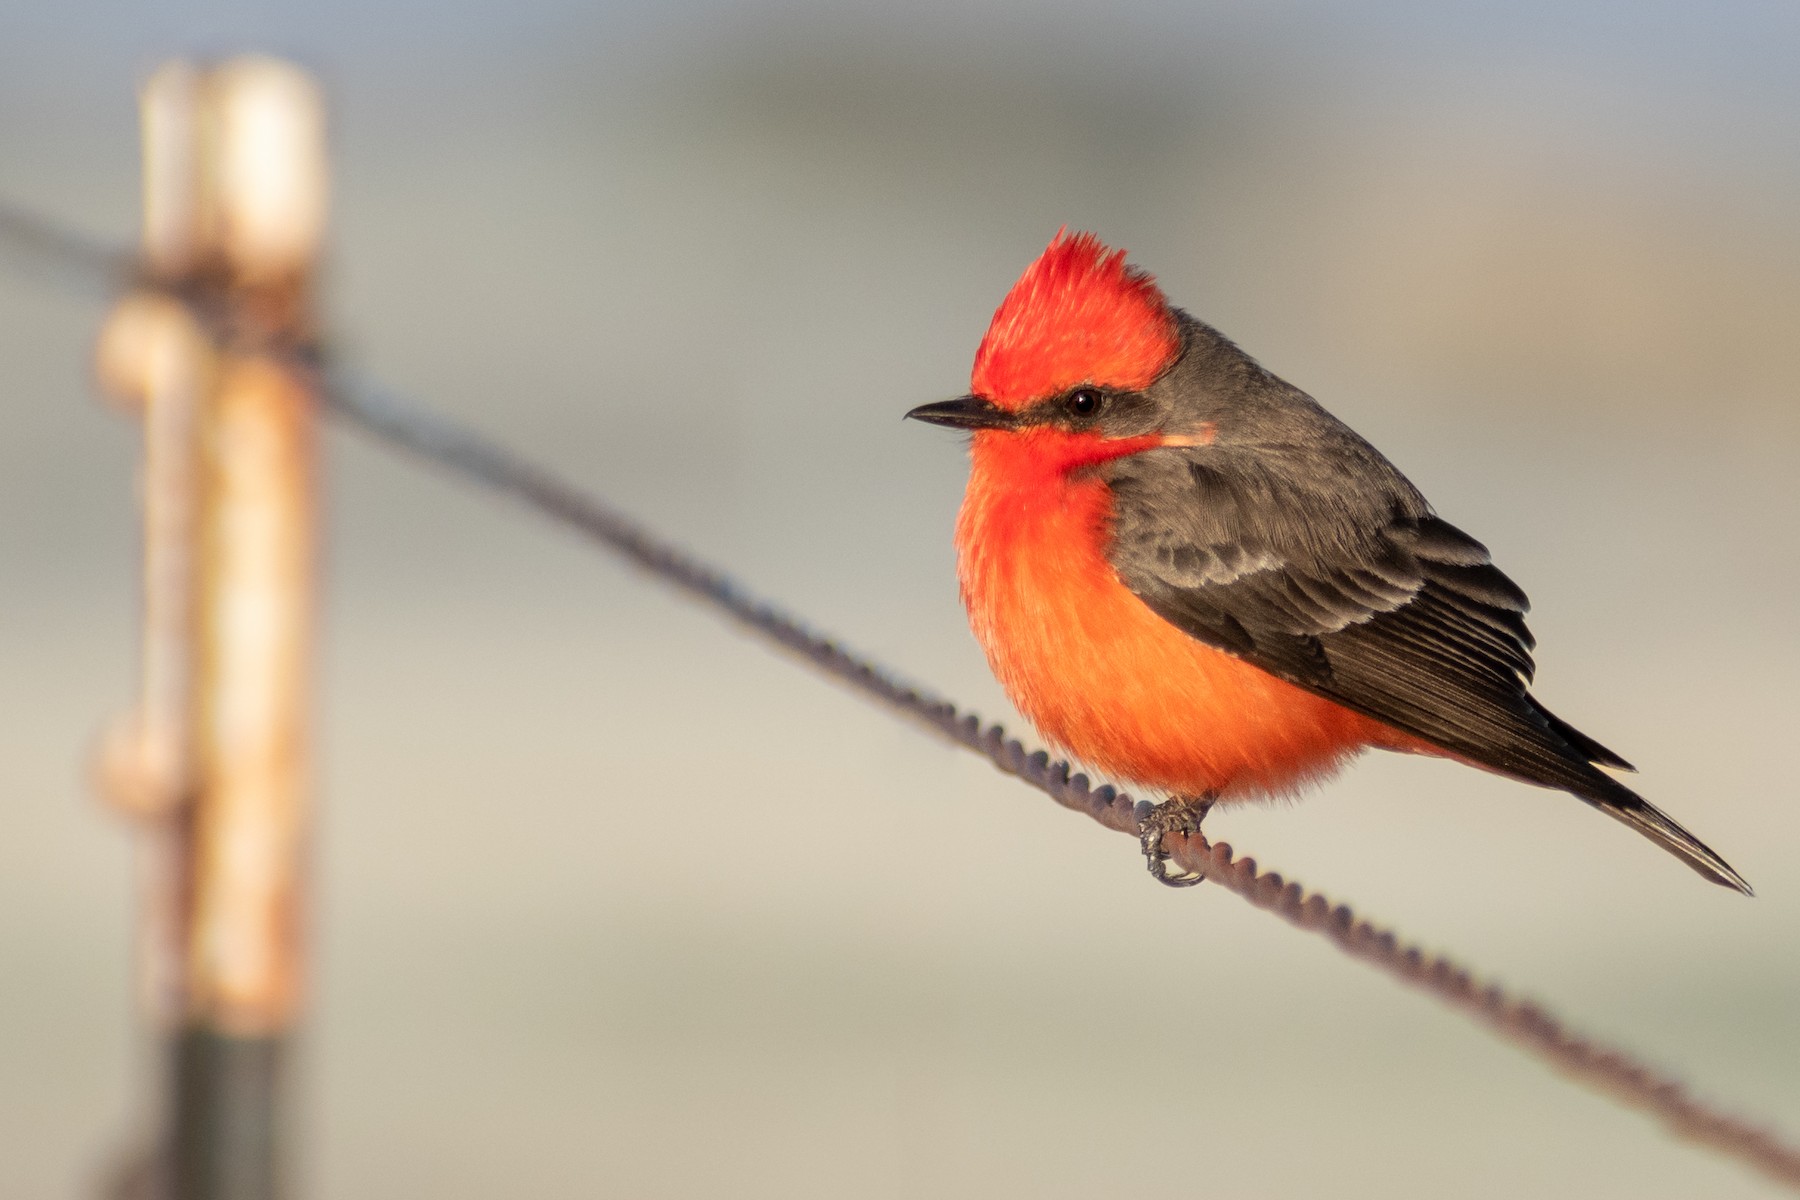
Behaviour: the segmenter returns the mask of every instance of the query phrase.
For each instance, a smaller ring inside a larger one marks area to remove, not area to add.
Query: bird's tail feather
[[[1608,779],[1618,793],[1605,789],[1607,795],[1586,797],[1604,812],[1637,831],[1679,858],[1695,871],[1712,882],[1734,889],[1746,895],[1754,895],[1752,888],[1727,862],[1665,813],[1615,781]]]
[[[1532,699],[1532,706],[1544,726],[1565,744],[1558,749],[1534,737],[1533,749],[1553,749],[1551,762],[1537,762],[1540,772],[1532,782],[1565,789],[1651,840],[1712,882],[1754,896],[1751,887],[1726,861],[1669,816],[1598,767],[1634,770],[1625,760],[1555,716]]]
[[[1533,697],[1528,697],[1531,705],[1554,733],[1565,741],[1587,760],[1598,765],[1620,770],[1636,772],[1636,768],[1615,753],[1553,714]]]

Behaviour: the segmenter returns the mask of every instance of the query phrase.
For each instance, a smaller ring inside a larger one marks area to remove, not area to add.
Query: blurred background
[[[1800,497],[1800,11],[1784,4],[1242,5],[579,3],[61,4],[0,7],[0,194],[122,243],[136,236],[136,84],[164,56],[264,51],[295,56],[330,88],[337,164],[329,307],[340,346],[368,369],[584,482],[924,685],[1013,721],[961,618],[949,535],[966,465],[956,437],[899,421],[913,404],[958,393],[993,305],[1061,224],[1093,229],[1157,273],[1169,294],[1367,434],[1533,595],[1545,701],[1640,765],[1642,789],[1737,865],[1761,895],[1733,897],[1578,803],[1442,763],[1375,757],[1301,804],[1220,812],[1209,831],[1687,1077],[1705,1094],[1800,1130],[1800,807],[1789,765],[1800,719]],[[1169,893],[1146,880],[1134,847],[807,673],[545,525],[341,432],[328,437],[329,531],[319,723],[315,1003],[303,1044],[301,1184],[313,1197],[1096,1196],[1190,1188],[1246,1196],[1764,1196],[1775,1192],[1221,892]],[[0,961],[0,1195],[86,1197],[143,1110],[149,1051],[133,1028],[129,842],[83,781],[94,735],[135,686],[137,432],[90,391],[89,346],[105,305],[0,272],[0,729]]]

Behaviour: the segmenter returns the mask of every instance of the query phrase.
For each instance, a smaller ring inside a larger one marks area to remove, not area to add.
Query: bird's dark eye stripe
[[[1080,388],[1069,394],[1064,401],[1064,407],[1072,414],[1079,417],[1091,416],[1099,412],[1106,400],[1101,392],[1092,388]]]

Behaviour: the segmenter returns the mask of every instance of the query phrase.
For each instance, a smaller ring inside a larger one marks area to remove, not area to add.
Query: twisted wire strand
[[[330,361],[314,357],[306,363],[320,373],[323,403],[341,419],[376,438],[507,496],[587,536],[854,689],[922,723],[1108,829],[1136,837],[1151,806],[1107,785],[1091,786],[1087,777],[939,698],[906,684],[736,585],[727,575],[663,541],[624,514],[454,422],[407,403]],[[1770,1129],[1732,1116],[1694,1097],[1683,1083],[1644,1065],[1624,1052],[1580,1036],[1536,1002],[1514,998],[1442,956],[1430,954],[1315,893],[1199,834],[1168,835],[1164,843],[1173,863],[1328,941],[1346,953],[1443,1002],[1570,1076],[1663,1122],[1674,1134],[1738,1160],[1800,1192],[1800,1150]],[[0,200],[0,247],[44,276],[87,293],[108,292],[144,280],[130,256]]]
[[[335,414],[387,443],[449,468],[564,523],[808,662],[823,673],[911,717],[1106,828],[1136,837],[1152,805],[1108,785],[1092,786],[1085,776],[936,696],[911,686],[735,584],[727,575],[667,543],[614,508],[457,424],[408,404],[344,370],[326,365],[324,401]],[[1444,957],[1431,954],[1272,871],[1261,871],[1251,857],[1236,857],[1230,845],[1195,834],[1166,837],[1172,861],[1302,929],[1321,935],[1346,953],[1448,1004],[1577,1080],[1655,1117],[1681,1137],[1736,1158],[1800,1191],[1800,1151],[1768,1128],[1733,1117],[1692,1096],[1685,1085],[1618,1050],[1576,1034],[1538,1003],[1516,998]]]
[[[68,229],[54,221],[8,201],[0,200],[0,252],[9,266],[42,281],[55,283],[88,296],[109,297],[122,285],[137,277],[138,265],[134,254]]]

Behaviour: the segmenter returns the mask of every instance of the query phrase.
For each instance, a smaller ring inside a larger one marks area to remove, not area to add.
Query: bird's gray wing
[[[1405,481],[1348,498],[1329,487],[1298,485],[1246,455],[1161,451],[1139,456],[1112,479],[1116,510],[1110,557],[1123,583],[1154,611],[1189,634],[1310,691],[1499,772],[1584,794],[1615,783],[1590,765],[1625,766],[1623,760],[1545,711],[1526,691],[1534,670],[1525,594],[1491,562],[1486,547],[1435,516]]]

